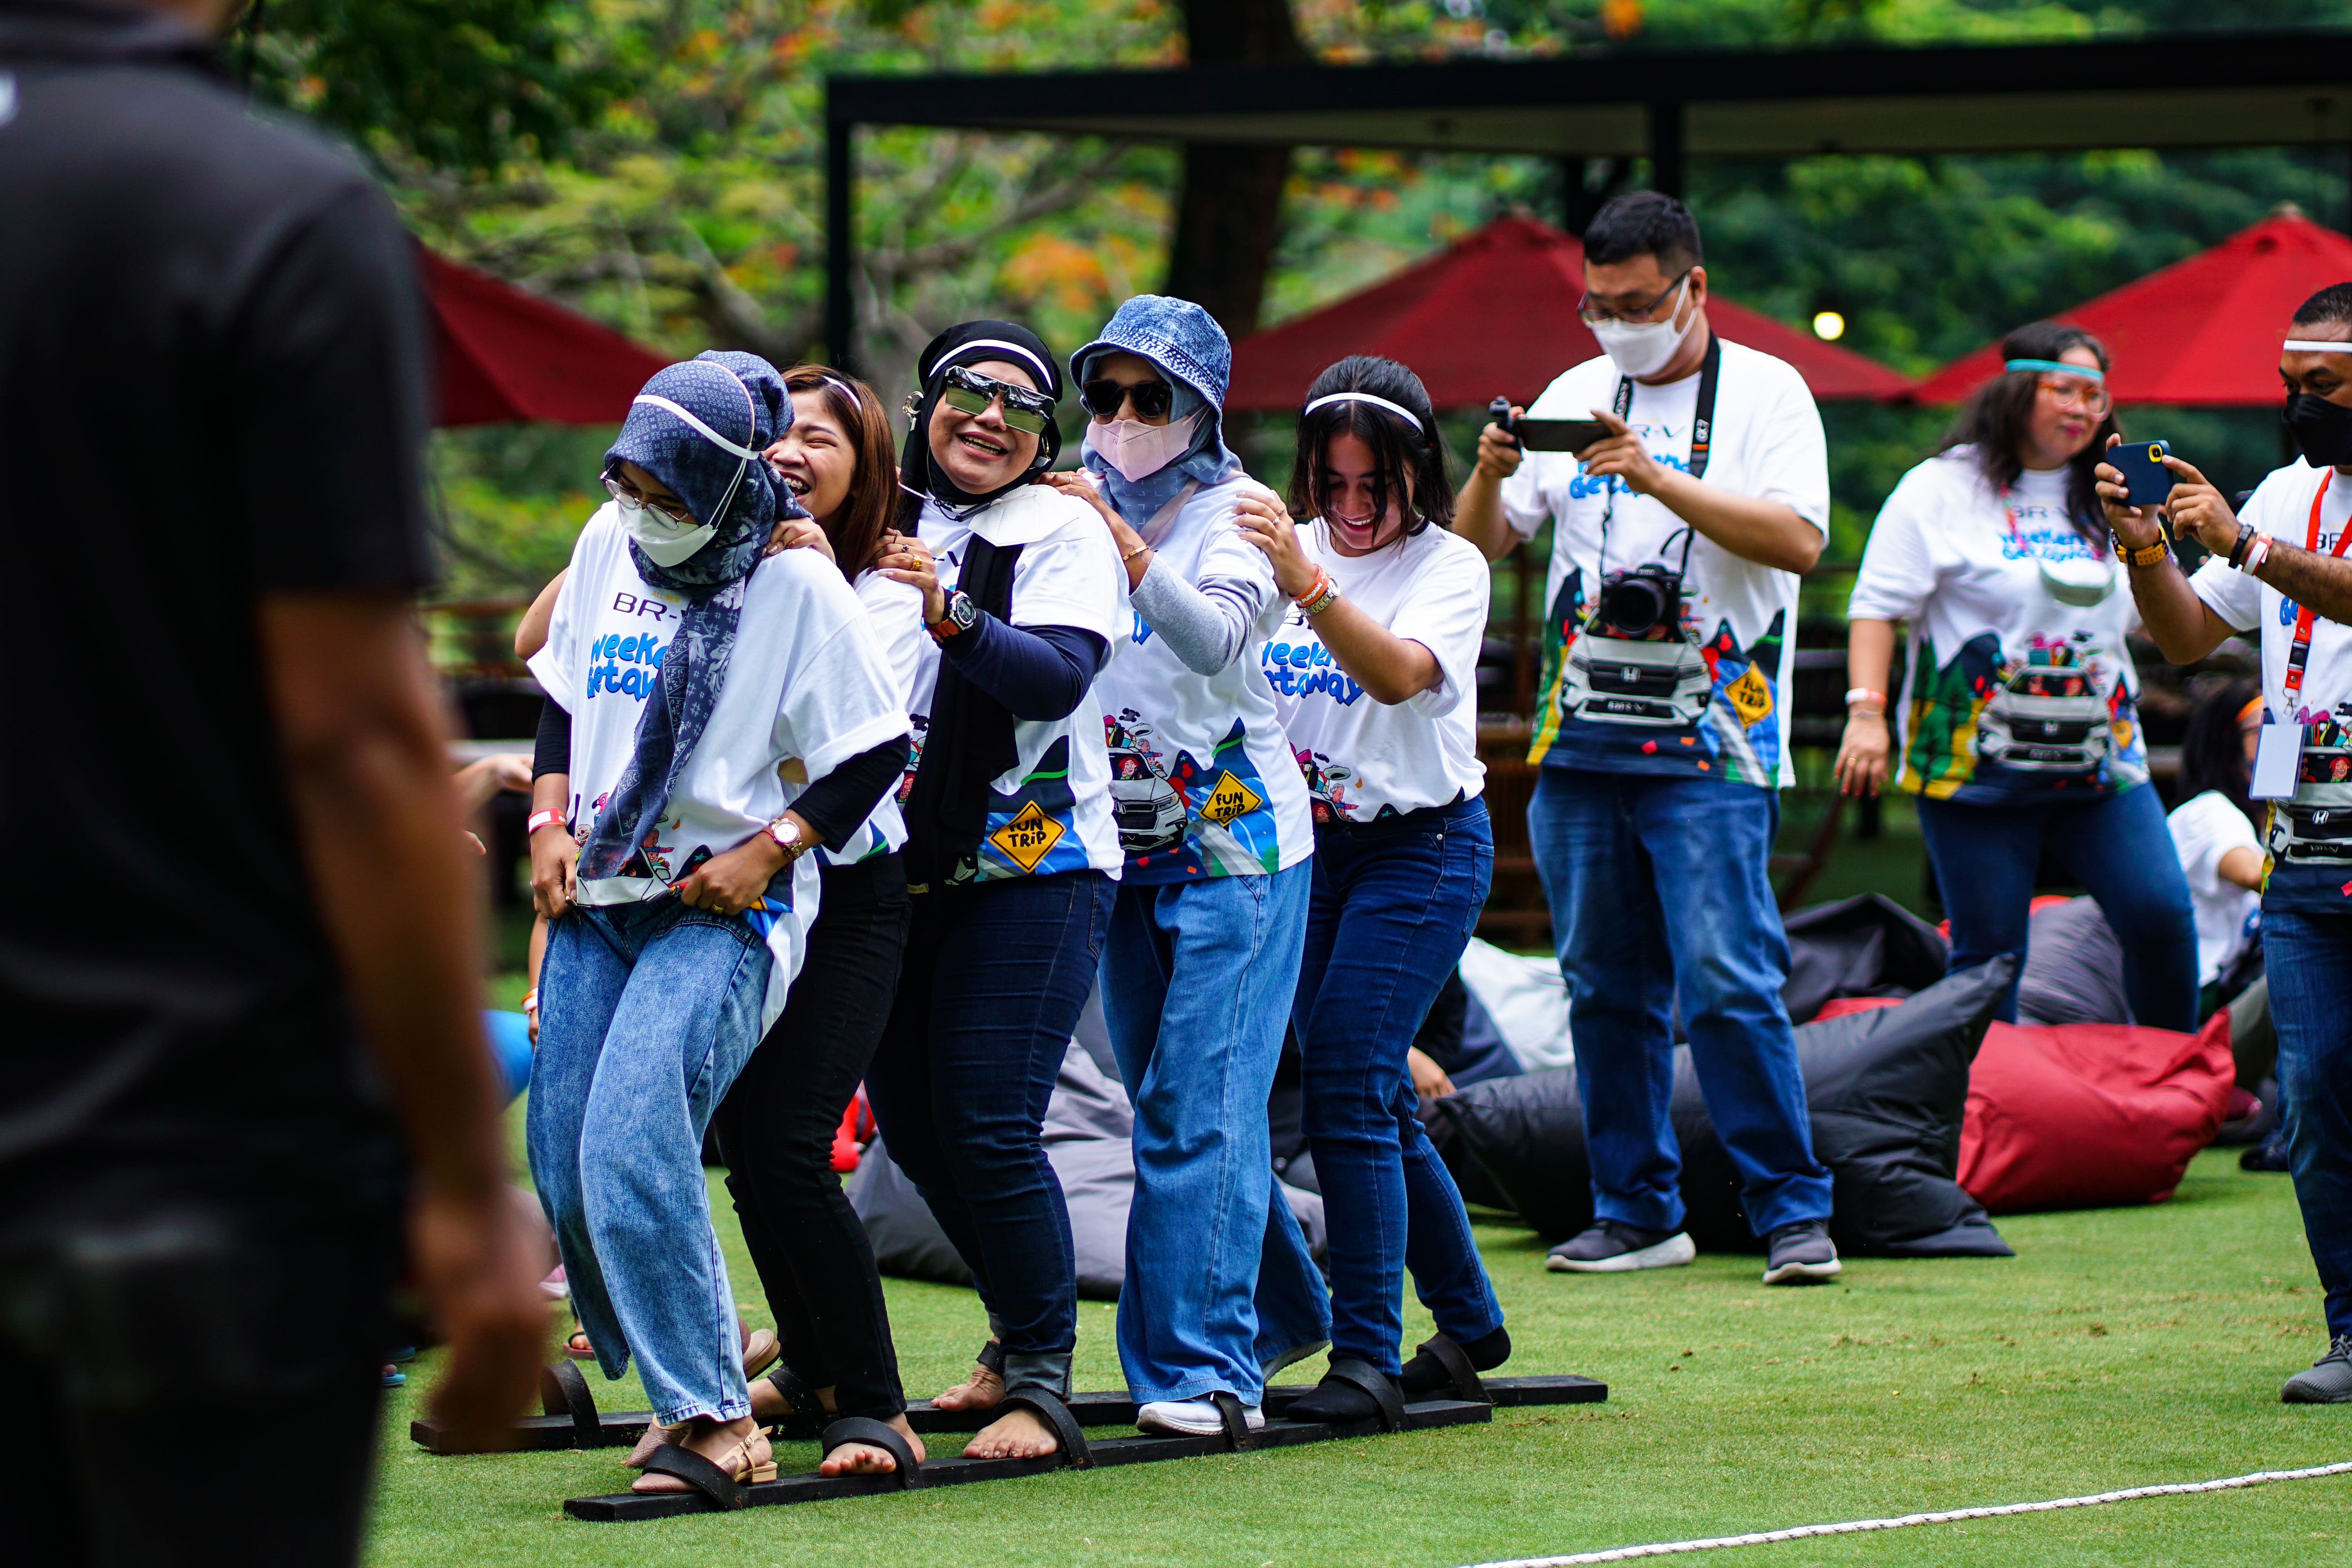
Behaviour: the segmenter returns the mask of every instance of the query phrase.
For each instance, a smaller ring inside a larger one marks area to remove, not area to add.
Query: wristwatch
[[[798,822],[785,815],[765,824],[763,830],[782,850],[788,864],[794,860],[810,847],[802,836],[802,829]]]
[[[2133,566],[2146,568],[2162,563],[2172,552],[2160,537],[2147,546],[2132,547],[2122,540],[2119,533],[2111,532],[2111,542],[2116,553]]]
[[[928,630],[936,640],[941,643],[971,628],[980,618],[981,612],[964,593],[959,589],[951,591],[946,595],[944,614],[940,619],[929,624]]]

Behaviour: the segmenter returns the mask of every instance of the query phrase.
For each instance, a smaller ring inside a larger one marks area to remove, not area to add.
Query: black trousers
[[[834,1386],[839,1415],[887,1419],[905,1407],[880,1281],[867,1238],[830,1163],[834,1134],[866,1069],[891,1010],[908,931],[909,902],[901,860],[896,854],[824,869],[819,916],[808,932],[808,952],[782,1014],[721,1103],[712,1122],[740,1226],[774,1317],[784,1363],[814,1387]]]
[[[397,1201],[321,1202],[314,1183],[306,1195],[226,1192],[184,1166],[133,1169],[120,1164],[34,1185],[0,1175],[0,1507],[10,1563],[201,1568],[226,1563],[341,1568],[356,1561],[373,1470],[383,1362],[392,1336],[386,1304],[401,1252]]]

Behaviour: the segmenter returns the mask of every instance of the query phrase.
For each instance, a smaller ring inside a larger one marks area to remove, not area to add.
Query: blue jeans
[[[1475,799],[1383,824],[1318,827],[1303,963],[1292,1011],[1303,1055],[1303,1118],[1328,1220],[1332,1355],[1359,1358],[1392,1375],[1401,1372],[1400,1274],[1408,1265],[1439,1330],[1460,1342],[1479,1339],[1502,1326],[1503,1315],[1479,1257],[1458,1189],[1423,1132],[1405,1058],[1415,1035],[1465,947],[1492,880],[1493,838],[1484,801]]]
[[[2278,1036],[2277,1078],[2282,1090],[2293,1178],[2309,1246],[2324,1291],[2329,1336],[2352,1335],[2352,914],[2319,914],[2264,908],[2261,931],[2273,1018]]]
[[[1529,836],[1552,919],[1566,990],[1597,1217],[1651,1230],[1675,1231],[1683,1225],[1679,1152],[1668,1117],[1673,1079],[1673,1016],[1677,996],[1696,1071],[1714,1128],[1742,1179],[1746,1219],[1759,1237],[1790,1223],[1830,1217],[1832,1177],[1812,1153],[1805,1094],[1782,994],[1789,951],[1767,870],[1779,816],[1776,791],[1723,780],[1621,773],[1544,765],[1528,807]]]
[[[1076,1301],[1074,1251],[1064,1194],[1042,1146],[1041,1129],[1066,1049],[1092,986],[1110,911],[1114,886],[1104,873],[1087,869],[937,889],[916,896],[896,1001],[866,1078],[869,1100],[892,1158],[914,1183],[973,1277],[994,1334],[1008,1353],[1066,1353],[1075,1349]]]
[[[1303,863],[1279,872],[1170,885],[1120,886],[1103,962],[1103,999],[1112,1046],[1135,1111],[1133,1147],[1136,1173],[1118,1320],[1119,1352],[1132,1394],[1139,1401],[1195,1399],[1222,1388],[1249,1404],[1261,1399],[1264,1365],[1298,1348],[1318,1346],[1328,1338],[1328,1310],[1321,1279],[1273,1172],[1266,1108],[1296,984],[1312,871]]]
[[[574,1306],[606,1376],[619,1378],[634,1356],[656,1416],[667,1425],[698,1415],[730,1421],[751,1413],[731,1289],[710,1222],[700,1151],[710,1117],[758,1044],[772,954],[741,917],[723,918],[666,897],[655,901],[576,909],[553,923],[541,973],[541,1026],[526,1117],[531,1177],[561,1251]]]
[[[2095,900],[2122,947],[2124,994],[2137,1024],[2184,1031],[2195,1029],[2199,965],[2193,908],[2155,788],[2143,784],[2080,801],[1971,805],[1921,798],[1918,817],[1950,926],[1949,973],[1975,968],[2003,953],[2014,954],[2021,979],[2028,945],[2028,918],[2036,868],[2045,844]],[[2003,1022],[2016,1022],[2019,982],[2012,981],[1999,1016]]]

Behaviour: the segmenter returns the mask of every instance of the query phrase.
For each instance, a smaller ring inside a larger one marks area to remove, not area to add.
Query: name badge
[[[2249,795],[2255,799],[2290,799],[2296,794],[2298,767],[2305,732],[2300,724],[2273,722],[2260,728]]]

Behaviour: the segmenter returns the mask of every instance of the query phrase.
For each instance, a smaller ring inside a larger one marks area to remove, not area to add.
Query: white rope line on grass
[[[1477,1564],[1475,1568],[1567,1568],[1717,1549],[2102,1505],[2146,1498],[2222,1491],[2277,1482],[2352,1473],[2352,1462],[2340,1462],[2299,1469],[2269,1471],[2212,1480],[2146,1486],[2085,1496],[2022,1503],[1968,1508],[1889,1518],[1802,1526],[1730,1536],[1630,1546],[1568,1555],[1517,1559]]]

